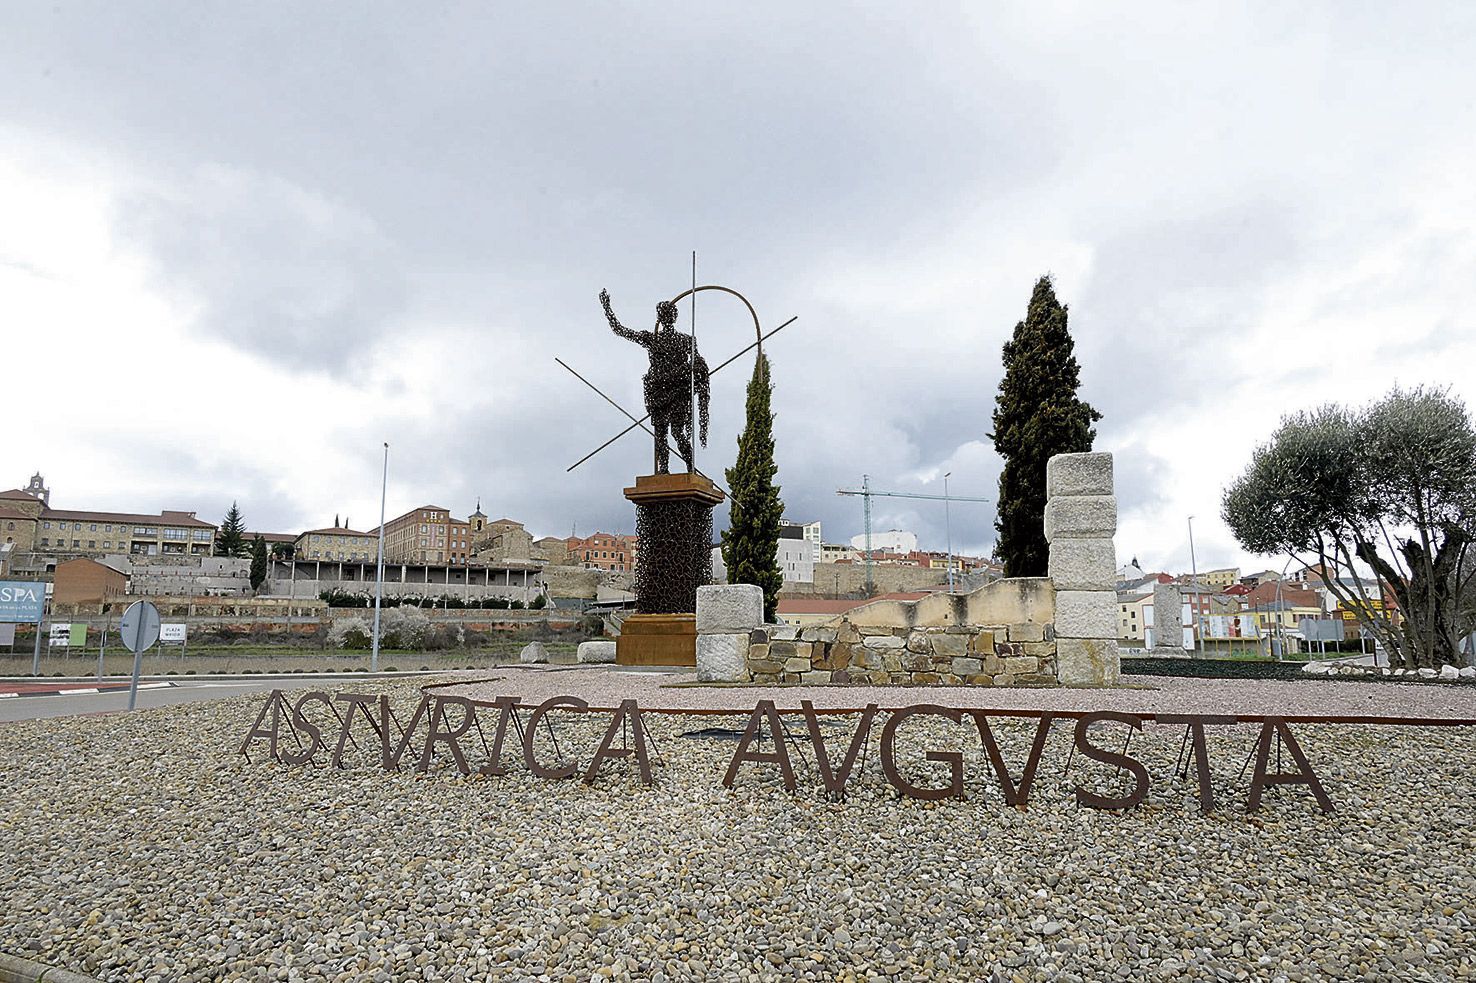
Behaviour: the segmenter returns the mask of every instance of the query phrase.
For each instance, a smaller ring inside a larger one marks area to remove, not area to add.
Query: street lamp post
[[[1203,656],[1202,635],[1200,628],[1199,598],[1197,574],[1197,566],[1192,527],[1193,516],[1191,514],[1188,518],[1188,526],[1189,544],[1191,552],[1191,610],[1193,618],[1192,627],[1196,654]]]
[[[953,557],[951,546],[951,529],[948,488],[948,482],[951,472],[943,474],[945,513],[945,528],[947,555],[948,588],[950,593],[954,593],[954,580]]]
[[[379,660],[382,592],[384,569],[385,509],[387,494],[387,469],[389,445],[386,441],[383,445],[384,453],[382,479],[381,517],[378,533],[378,551],[374,616],[372,638],[371,671],[377,673]]]

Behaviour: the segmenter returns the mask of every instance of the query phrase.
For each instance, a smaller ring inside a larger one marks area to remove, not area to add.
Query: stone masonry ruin
[[[1111,454],[1105,453],[1057,455],[1048,462],[1045,530],[1050,549],[1048,577],[1002,579],[966,594],[937,593],[915,601],[876,600],[822,625],[802,628],[762,623],[762,591],[754,585],[721,585],[699,588],[697,604],[697,679],[720,682],[900,685],[1095,686],[1116,685],[1119,674],[1115,582],[1116,509]]]

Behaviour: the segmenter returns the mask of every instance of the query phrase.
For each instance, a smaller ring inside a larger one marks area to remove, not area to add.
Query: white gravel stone
[[[617,656],[617,643],[612,640],[593,640],[580,643],[576,651],[576,662],[590,664],[598,664],[615,663]]]
[[[1025,813],[1005,806],[972,724],[916,716],[898,731],[899,768],[915,781],[935,782],[945,770],[924,753],[957,748],[963,756],[964,800],[901,800],[880,773],[876,724],[844,802],[827,801],[796,751],[797,793],[786,794],[772,765],[743,765],[731,791],[720,784],[735,742],[679,735],[703,727],[743,728],[747,714],[681,717],[647,711],[642,717],[659,750],[654,788],[640,786],[629,761],[606,762],[594,783],[534,779],[510,753],[508,775],[461,778],[440,753],[428,774],[378,772],[367,725],[348,769],[270,764],[259,745],[249,763],[235,751],[263,701],[257,696],[152,710],[6,724],[0,759],[7,874],[0,948],[108,981],[282,981],[677,980],[1468,980],[1476,936],[1468,905],[1476,887],[1468,820],[1476,747],[1463,727],[1293,726],[1340,812],[1323,817],[1299,787],[1271,787],[1256,817],[1243,814],[1247,780],[1236,776],[1255,731],[1242,726],[1205,728],[1219,811],[1200,817],[1191,781],[1172,777],[1184,728],[1150,725],[1134,734],[1130,753],[1151,772],[1148,804],[1121,816],[1076,807],[1077,783],[1116,793],[1128,783],[1111,765],[1068,756],[1072,724],[1062,720],[1050,731]],[[1106,690],[929,690],[913,698],[1234,713],[1280,705],[1289,714],[1376,707],[1472,714],[1473,688],[1367,682],[1158,679],[1149,688]],[[479,688],[536,697],[578,691],[593,699],[690,700],[779,697],[784,707],[827,691],[854,707],[879,690],[667,686],[690,677],[592,667],[570,672],[509,672]],[[605,730],[609,715],[553,713],[562,751],[586,764]],[[1005,763],[1018,778],[1035,724],[992,718]],[[390,696],[397,713],[413,709],[419,684],[353,682],[342,690]],[[823,717],[833,767],[843,755],[856,714]],[[1092,734],[1100,746],[1120,748],[1122,727],[1102,724]],[[795,713],[784,724],[803,742],[806,724]],[[539,754],[555,758],[540,724]],[[483,761],[479,743],[467,741],[474,767]]]
[[[1446,681],[1455,681],[1459,679],[1459,671],[1456,667],[1449,665],[1443,665],[1439,671],[1439,679]]]
[[[549,662],[549,655],[543,643],[538,641],[532,641],[525,645],[519,653],[519,662],[526,664],[541,664]]]
[[[696,614],[696,629],[699,634],[712,634],[749,632],[764,625],[764,597],[762,587],[746,584],[701,586],[697,589]]]
[[[1476,680],[1476,667],[1467,666],[1459,669],[1458,674],[1459,678],[1463,680]]]
[[[735,682],[749,679],[746,661],[750,637],[745,633],[699,634],[696,645],[696,671],[698,682]]]

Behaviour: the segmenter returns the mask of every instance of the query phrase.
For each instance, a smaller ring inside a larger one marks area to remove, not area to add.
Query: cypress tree
[[[777,555],[783,505],[774,479],[777,473],[774,455],[771,403],[772,385],[767,357],[760,354],[747,390],[744,429],[738,439],[738,453],[733,467],[725,471],[731,492],[729,529],[722,535],[722,554],[730,583],[755,584],[764,590],[765,622],[772,623],[777,620],[777,601],[783,578]]]
[[[255,537],[252,546],[252,557],[250,571],[250,582],[253,591],[258,591],[266,580],[268,559],[266,542],[259,532]]]
[[[1049,275],[1036,281],[1025,319],[1015,326],[1012,339],[1003,346],[1004,374],[997,397],[991,439],[1005,463],[1001,474],[996,526],[999,536],[996,548],[1007,577],[1046,575],[1049,555],[1042,522],[1046,502],[1045,475],[1047,460],[1055,454],[1090,451],[1096,434],[1093,424],[1102,415],[1077,396],[1081,374],[1068,328],[1068,308],[1058,302]]]
[[[232,505],[223,520],[216,538],[216,556],[237,557],[244,556],[247,550],[244,521],[236,502],[233,501]]]

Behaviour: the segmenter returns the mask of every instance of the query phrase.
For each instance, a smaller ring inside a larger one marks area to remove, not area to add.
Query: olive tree
[[[1471,627],[1470,600],[1476,564],[1468,555],[1476,520],[1476,430],[1464,404],[1444,391],[1395,389],[1379,402],[1358,410],[1332,405],[1286,417],[1268,443],[1258,446],[1246,471],[1224,491],[1221,514],[1243,547],[1258,553],[1290,555],[1312,566],[1325,586],[1384,646],[1394,667],[1415,668],[1462,664],[1460,636]],[[1395,599],[1397,611],[1382,603],[1387,596]]]

